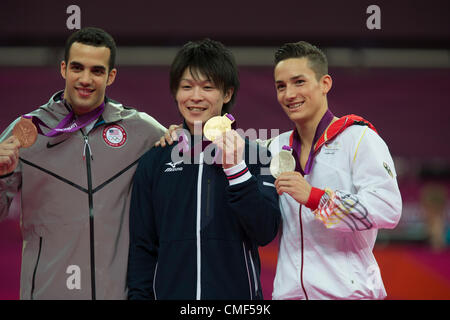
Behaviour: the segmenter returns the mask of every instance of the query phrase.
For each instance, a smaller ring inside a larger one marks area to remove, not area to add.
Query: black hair
[[[309,66],[315,73],[317,81],[324,75],[328,74],[328,63],[325,53],[317,47],[307,42],[303,41],[301,41],[294,43],[287,43],[278,48],[275,53],[275,57],[274,61],[276,66],[281,61],[292,58],[307,58]]]
[[[230,89],[234,90],[231,98],[229,102],[224,104],[222,110],[222,115],[231,111],[233,105],[240,85],[238,71],[234,56],[230,50],[225,47],[222,43],[207,38],[202,40],[193,42],[191,41],[185,44],[176,55],[171,65],[170,72],[170,91],[175,98],[183,74],[188,67],[193,79],[198,79],[200,73],[206,77],[225,93]]]
[[[70,48],[74,42],[76,42],[97,47],[106,47],[110,49],[109,68],[108,72],[113,69],[115,65],[116,49],[116,45],[114,40],[110,34],[103,30],[99,28],[93,27],[87,27],[79,30],[70,35],[66,42],[65,47],[65,54],[64,59],[67,65],[69,58]]]

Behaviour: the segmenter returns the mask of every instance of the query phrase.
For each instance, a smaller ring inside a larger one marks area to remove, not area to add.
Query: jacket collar
[[[56,93],[52,96],[47,104],[41,107],[43,109],[52,113],[56,116],[54,120],[50,120],[51,123],[47,123],[51,127],[54,121],[56,124],[70,112],[70,106],[62,100],[63,90]],[[104,120],[107,123],[114,123],[119,121],[122,119],[121,114],[124,108],[122,104],[109,98],[105,96],[105,108],[100,118]]]
[[[314,159],[315,154],[314,147],[316,143],[330,124],[334,117],[333,113],[328,109],[320,121],[316,129],[316,130],[312,145],[307,162],[305,166],[305,171],[301,167],[300,161],[301,147],[301,139],[299,133],[295,127],[289,139],[290,146],[293,150],[293,154],[296,162],[296,171],[300,172],[302,175],[309,174],[312,168],[312,164]]]

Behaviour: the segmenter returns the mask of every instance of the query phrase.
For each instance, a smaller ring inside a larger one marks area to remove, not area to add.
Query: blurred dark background
[[[228,45],[251,46],[277,45],[297,39],[311,39],[323,46],[368,47],[401,47],[410,48],[417,47],[440,48],[448,46],[449,34],[449,2],[444,0],[419,1],[409,0],[386,0],[370,1],[366,0],[322,1],[318,2],[293,0],[286,0],[282,2],[249,0],[209,1],[205,0],[187,1],[140,1],[132,0],[120,3],[103,0],[93,1],[84,0],[74,1],[8,1],[2,1],[2,10],[0,14],[1,45],[31,45],[60,46],[70,32],[66,27],[67,14],[66,9],[71,5],[77,5],[81,10],[81,26],[94,25],[102,26],[115,36],[119,45],[148,46],[177,46],[191,39],[207,36],[224,42]],[[370,33],[365,25],[369,15],[365,12],[370,5],[377,5],[381,10],[381,29]]]
[[[66,11],[69,6],[77,5],[80,10],[81,27],[90,26],[102,27],[114,36],[118,46],[116,82],[107,89],[107,96],[150,114],[166,126],[181,121],[169,91],[168,70],[175,53],[185,42],[206,37],[221,41],[233,50],[240,68],[241,86],[233,113],[241,129],[274,129],[283,132],[293,127],[277,103],[273,81],[273,53],[282,43],[306,40],[322,48],[328,56],[334,86],[328,96],[330,109],[338,116],[353,113],[360,115],[372,122],[388,145],[395,162],[403,203],[402,219],[395,230],[380,230],[375,252],[389,296],[393,299],[450,299],[450,253],[449,249],[450,133],[450,42],[449,1],[370,1],[360,0],[312,2],[287,0],[282,2],[244,1],[141,1],[113,2],[102,1],[2,1],[0,15],[0,131],[18,116],[46,103],[53,93],[65,87],[59,71],[65,40],[75,30],[68,30],[68,23],[74,13]],[[17,299],[22,244],[19,221],[20,205],[17,201],[7,219],[0,224],[0,299]],[[263,265],[263,284],[266,299],[270,299],[277,248],[276,241],[261,250]],[[366,22],[373,14],[365,12],[371,4],[380,8],[380,29],[369,29]]]

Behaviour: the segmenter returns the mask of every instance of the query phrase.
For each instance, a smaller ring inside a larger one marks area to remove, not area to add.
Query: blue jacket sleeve
[[[133,300],[150,300],[154,299],[153,284],[153,279],[157,261],[158,251],[158,239],[154,219],[151,200],[151,174],[150,170],[152,167],[148,152],[139,162],[134,178],[130,208],[130,240],[128,264],[127,278],[128,294],[128,299]]]
[[[268,171],[270,155],[267,149],[254,146],[250,146],[247,150],[246,162],[252,176],[246,181],[236,184],[227,187],[228,200],[232,210],[237,216],[248,237],[258,245],[263,246],[269,243],[276,237],[281,219],[278,197],[274,183],[274,179]],[[267,154],[266,161],[261,162],[261,154]],[[251,152],[256,152],[257,157],[251,156]],[[253,162],[252,159],[258,159]]]

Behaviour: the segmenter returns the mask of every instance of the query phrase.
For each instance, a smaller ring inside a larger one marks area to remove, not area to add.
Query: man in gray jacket
[[[128,214],[132,180],[138,160],[164,133],[165,128],[149,115],[124,106],[104,96],[106,88],[114,82],[117,71],[114,66],[116,48],[113,38],[103,30],[96,28],[84,28],[71,35],[67,40],[64,60],[61,64],[61,73],[65,81],[65,90],[53,94],[48,103],[24,116],[34,123],[39,133],[36,142],[29,148],[21,148],[18,138],[11,133],[19,118],[0,135],[0,218],[4,218],[8,213],[13,197],[21,190],[21,227],[24,242],[23,246],[20,299],[126,299],[126,278],[128,247]]]

